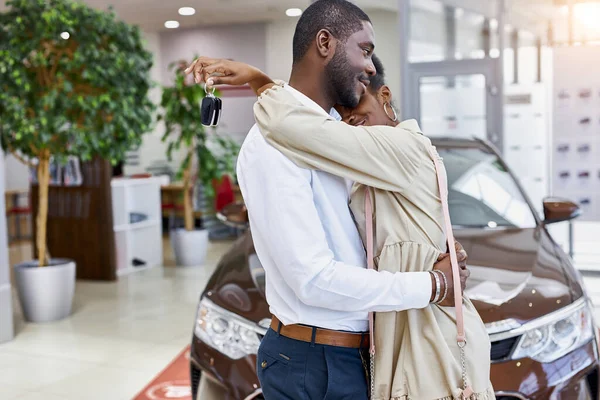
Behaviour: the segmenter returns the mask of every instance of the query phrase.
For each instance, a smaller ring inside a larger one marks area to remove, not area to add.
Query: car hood
[[[583,291],[577,273],[566,256],[553,241],[543,227],[529,229],[456,229],[455,234],[469,254],[469,267],[471,274],[465,291],[477,309],[486,324],[512,319],[521,324],[566,306],[583,295]],[[251,321],[258,323],[270,317],[269,309],[264,297],[264,273],[254,250],[251,235],[247,231],[223,257],[205,289],[204,295],[208,297],[215,303]]]
[[[456,230],[455,235],[470,255],[468,263],[471,274],[467,284],[466,293],[473,303],[486,324],[512,319],[522,324],[561,308],[582,296],[583,292],[577,273],[563,252],[550,237],[545,228],[539,227],[530,229],[466,229]]]

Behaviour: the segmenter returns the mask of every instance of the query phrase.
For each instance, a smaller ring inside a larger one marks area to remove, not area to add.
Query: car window
[[[487,227],[491,228],[502,227],[531,228],[537,225],[531,209],[513,178],[503,166],[496,155],[477,148],[438,148],[438,152],[443,159],[447,170],[449,191],[449,204],[451,217],[453,225],[461,227]]]

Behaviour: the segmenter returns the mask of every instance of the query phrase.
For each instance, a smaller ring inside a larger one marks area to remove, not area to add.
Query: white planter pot
[[[71,314],[75,287],[76,269],[75,261],[66,259],[52,259],[49,266],[39,267],[37,261],[32,261],[19,264],[14,267],[16,284],[21,306],[25,319],[31,322],[46,322],[59,320],[65,318]]]
[[[187,231],[184,229],[171,230],[170,237],[172,246],[175,256],[177,266],[199,266],[204,265],[206,258],[209,239],[208,230],[199,230]]]

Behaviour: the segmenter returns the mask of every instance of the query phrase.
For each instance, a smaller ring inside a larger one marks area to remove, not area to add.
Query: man
[[[368,343],[368,312],[373,311],[397,311],[428,306],[435,292],[435,282],[428,272],[394,274],[367,270],[363,245],[348,207],[350,182],[323,172],[302,169],[266,143],[256,124],[250,131],[242,147],[238,163],[238,176],[243,196],[247,206],[256,251],[266,271],[266,297],[273,315],[272,328],[262,341],[257,358],[257,371],[266,400],[293,399],[368,399],[368,354],[364,356]],[[367,15],[355,5],[343,0],[320,0],[308,7],[298,22],[293,41],[293,68],[289,84],[285,88],[304,104],[326,114],[336,104],[348,107],[355,107],[375,71],[371,58],[374,48],[373,28]],[[435,267],[451,277],[450,261],[447,257]],[[453,288],[449,279],[448,291],[452,293]]]

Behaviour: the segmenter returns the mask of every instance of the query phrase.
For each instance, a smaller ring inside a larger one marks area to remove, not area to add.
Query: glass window
[[[537,225],[532,211],[523,194],[513,178],[495,155],[476,148],[438,148],[439,153],[443,158],[448,173],[449,201],[450,211],[453,224],[460,227],[493,228],[500,227],[523,228],[532,228]]]
[[[433,62],[451,59],[479,59],[485,57],[484,44],[484,32],[485,18],[481,15],[459,8],[449,6],[438,0],[411,0],[410,19],[411,30],[410,37],[409,62]]]
[[[422,129],[430,136],[460,137],[469,138],[476,137],[485,140],[487,136],[486,121],[486,80],[484,75],[476,74],[474,75],[459,75],[450,77],[442,76],[423,77],[420,81],[420,99],[421,111],[420,120]]]

